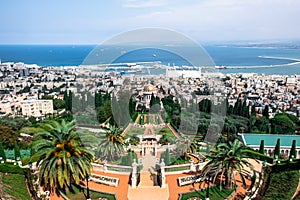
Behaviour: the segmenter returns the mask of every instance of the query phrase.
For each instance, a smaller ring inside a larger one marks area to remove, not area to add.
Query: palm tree
[[[186,137],[182,137],[176,140],[176,142],[177,152],[186,159],[188,154],[191,153],[195,153],[197,148],[197,146],[196,141],[189,137],[185,136]]]
[[[105,159],[109,161],[113,160],[117,157],[124,152],[124,139],[122,135],[122,131],[120,128],[113,126],[103,134],[100,137],[100,142],[98,148],[98,157],[100,157],[100,159]]]
[[[33,142],[31,143],[32,147],[37,152],[31,157],[34,158],[38,157],[37,164],[39,171],[39,175],[38,175],[40,184],[45,190],[54,191],[58,193],[59,191],[72,188],[72,184],[79,184],[81,180],[90,175],[91,165],[93,158],[93,153],[84,147],[83,143],[81,141],[81,137],[86,137],[79,133],[75,128],[75,122],[65,122],[63,119],[61,122],[55,121],[51,121],[48,123],[41,124],[38,128],[36,128]]]
[[[130,145],[137,146],[140,142],[140,138],[136,135],[134,135],[130,137],[129,142]]]
[[[246,187],[245,179],[242,171],[244,167],[248,167],[253,171],[253,165],[246,158],[251,158],[256,160],[255,158],[263,155],[258,152],[253,150],[245,145],[237,139],[233,141],[229,141],[228,143],[220,143],[216,145],[214,149],[211,150],[209,155],[207,156],[210,160],[203,169],[203,177],[206,177],[210,173],[214,174],[214,178],[213,181],[215,182],[217,177],[220,175],[220,183],[221,181],[220,187],[222,187],[222,182],[225,175],[226,187],[230,188],[232,181],[235,181],[235,173],[236,171],[242,182],[244,187]]]

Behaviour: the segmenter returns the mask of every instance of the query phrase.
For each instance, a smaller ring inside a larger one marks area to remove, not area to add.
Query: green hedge
[[[278,172],[294,170],[300,170],[300,159],[294,159],[291,163],[289,160],[285,161],[279,161],[281,162],[277,164],[272,167],[272,171],[274,172]]]
[[[4,164],[0,164],[0,172],[7,173],[18,174],[22,174],[23,176],[24,172],[24,169],[23,169],[16,165],[17,166],[10,164],[6,163]]]

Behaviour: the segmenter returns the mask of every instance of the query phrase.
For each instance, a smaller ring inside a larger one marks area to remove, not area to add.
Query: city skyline
[[[2,21],[0,31],[0,44],[97,44],[106,40],[115,35],[138,28],[153,27],[164,28],[174,30],[183,33],[199,42],[208,41],[253,40],[272,40],[274,41],[299,39],[298,33],[300,30],[299,21],[295,20],[299,17],[299,11],[300,2],[293,0],[283,1],[277,0],[273,1],[269,0],[263,1],[258,0],[250,1],[249,0],[243,1],[231,0],[227,1],[217,0],[213,0],[209,1],[205,0],[198,1],[194,0],[183,1],[159,0],[130,0],[98,1],[92,0],[87,3],[81,0],[69,1],[44,1],[38,2],[31,0],[27,1],[13,0],[2,3],[2,10],[0,14]]]

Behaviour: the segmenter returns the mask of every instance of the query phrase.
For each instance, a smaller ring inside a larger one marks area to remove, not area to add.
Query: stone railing
[[[191,169],[190,164],[183,164],[179,165],[175,165],[167,166],[164,167],[166,175],[171,174],[186,173],[191,171]]]
[[[176,165],[166,166],[164,167],[166,175],[171,174],[176,174],[192,172],[201,171],[203,168],[208,162],[199,163],[195,163],[197,164],[191,162],[191,163]]]
[[[92,163],[93,169],[93,171],[100,172],[108,173],[123,174],[130,174],[132,172],[132,168],[131,166],[127,166],[117,165],[110,164],[104,163],[106,164],[100,164]]]

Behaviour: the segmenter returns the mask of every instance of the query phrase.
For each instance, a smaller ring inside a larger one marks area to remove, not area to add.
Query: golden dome
[[[152,85],[148,85],[144,87],[144,91],[149,92],[151,92],[155,90],[155,87]]]

